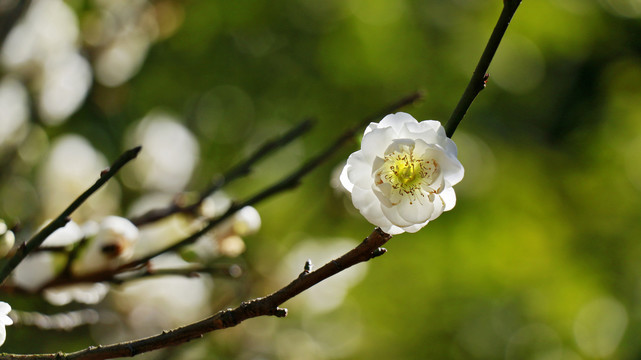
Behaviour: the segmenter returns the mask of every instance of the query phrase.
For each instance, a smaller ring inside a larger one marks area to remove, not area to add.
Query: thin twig
[[[158,349],[181,344],[201,337],[206,333],[235,326],[248,319],[261,316],[272,316],[283,317],[287,315],[287,310],[278,307],[283,303],[324,280],[359,263],[367,261],[384,253],[384,249],[380,248],[392,237],[377,228],[366,239],[354,248],[342,256],[303,276],[299,276],[286,286],[268,296],[241,303],[238,307],[221,311],[210,317],[195,323],[158,334],[147,338],[103,346],[94,346],[72,353],[32,354],[28,355],[10,354],[0,354],[0,360],[16,360],[20,359],[31,360],[63,360],[95,360],[128,357]]]
[[[199,207],[206,198],[227,184],[234,180],[250,173],[253,166],[259,161],[274,151],[285,146],[292,141],[298,138],[310,130],[314,124],[313,119],[306,119],[287,132],[267,142],[255,151],[251,156],[241,163],[237,165],[221,176],[216,179],[210,186],[201,193],[196,201],[188,205],[179,204],[175,202],[164,208],[155,209],[137,217],[130,219],[135,225],[139,226],[151,223],[162,219],[177,213],[192,213]]]
[[[236,264],[212,264],[210,265],[202,265],[179,268],[153,269],[154,268],[147,267],[143,270],[127,276],[114,278],[110,280],[111,283],[120,284],[127,282],[153,277],[170,276],[181,276],[189,278],[198,277],[202,274],[208,274],[214,276],[237,278],[242,275],[242,268]]]
[[[15,326],[34,326],[43,330],[59,330],[68,331],[81,326],[98,323],[99,315],[97,311],[92,309],[79,310],[54,314],[50,315],[37,312],[31,312],[12,310],[9,315],[14,322]]]
[[[488,77],[487,71],[494,56],[512,18],[521,2],[521,0],[504,0],[504,6],[496,25],[474,71],[472,76],[465,90],[451,116],[445,126],[447,136],[451,138],[457,127],[467,111],[476,97],[485,87]]]
[[[28,241],[19,246],[15,254],[9,260],[5,262],[0,270],[0,285],[4,282],[11,272],[27,255],[42,244],[46,238],[59,228],[63,227],[70,220],[69,216],[95,192],[110,179],[127,163],[136,157],[142,148],[139,146],[123,153],[108,169],[102,171],[100,177],[92,186],[77,198],[55,219],[37,233]]]

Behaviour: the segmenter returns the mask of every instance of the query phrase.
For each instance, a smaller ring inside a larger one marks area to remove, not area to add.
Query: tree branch
[[[512,18],[521,2],[521,0],[504,0],[504,6],[494,29],[469,82],[465,90],[451,116],[445,126],[447,136],[451,138],[460,122],[476,97],[484,88],[489,77],[487,71],[494,56]]]
[[[96,191],[110,179],[127,163],[136,157],[142,148],[140,146],[124,152],[108,169],[102,171],[100,177],[92,186],[77,198],[55,219],[37,233],[28,241],[19,246],[15,254],[7,261],[5,261],[0,271],[0,285],[4,282],[11,272],[29,253],[41,245],[47,237],[59,228],[64,226],[70,220],[69,216]]]
[[[194,212],[206,198],[227,184],[234,180],[250,173],[252,166],[272,152],[286,145],[292,141],[298,138],[310,130],[315,123],[311,118],[303,121],[282,135],[267,142],[254,152],[251,156],[241,163],[237,165],[221,176],[199,195],[199,197],[193,204],[185,205],[174,203],[164,208],[156,209],[150,211],[140,216],[130,219],[136,226],[139,226],[160,220],[171,215],[178,213],[189,213]]]
[[[272,316],[283,317],[287,315],[287,310],[277,307],[285,302],[311,287],[332,276],[359,263],[364,262],[381,255],[386,251],[381,248],[392,236],[376,228],[366,239],[354,248],[342,256],[327,263],[315,271],[309,272],[309,266],[305,265],[304,270],[300,275],[286,286],[268,296],[241,303],[238,307],[221,311],[206,319],[146,338],[104,346],[93,346],[80,351],[69,353],[33,354],[28,355],[10,354],[0,354],[0,360],[16,360],[20,359],[31,360],[63,360],[91,360],[108,359],[122,357],[130,357],[146,352],[180,344],[202,337],[206,333],[235,326],[248,319],[261,316]]]

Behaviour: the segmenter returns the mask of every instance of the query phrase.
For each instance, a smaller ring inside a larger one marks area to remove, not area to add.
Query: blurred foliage
[[[388,254],[369,263],[363,282],[353,287],[341,305],[324,312],[312,311],[297,299],[288,304],[289,317],[256,319],[165,353],[168,358],[267,359],[636,359],[641,357],[641,222],[641,8],[635,0],[524,0],[490,68],[490,82],[473,105],[454,137],[467,175],[457,189],[458,205],[418,233],[397,236],[388,243]],[[48,125],[32,110],[28,137],[14,150],[4,147],[0,175],[0,218],[23,224],[22,239],[45,218],[38,176],[51,145],[66,134],[80,135],[109,160],[135,142],[136,122],[155,111],[169,113],[195,136],[199,157],[185,190],[198,191],[265,141],[311,115],[319,120],[313,132],[259,165],[251,175],[225,190],[234,198],[243,198],[281,178],[352,124],[418,88],[426,92],[425,100],[408,110],[418,119],[446,120],[461,94],[500,12],[500,1],[379,0],[195,1],[164,0],[132,3],[149,5],[157,21],[157,31],[137,74],[113,87],[94,80],[80,108],[59,124]],[[344,195],[329,186],[333,168],[356,148],[354,144],[307,177],[299,188],[257,205],[263,223],[260,233],[246,239],[245,277],[215,283],[214,303],[226,306],[276,290],[292,278],[276,276],[286,256],[306,240],[331,243],[333,238],[363,239],[372,227],[358,215]],[[10,327],[3,352],[70,351],[93,343],[82,328],[66,334]],[[68,1],[79,21],[81,53],[93,63],[100,48],[87,41],[102,1]],[[131,203],[148,189],[123,173],[113,212],[126,214]],[[61,310],[33,297],[13,295],[1,298],[19,309],[51,313]],[[298,259],[301,269],[307,257],[314,259],[317,253]]]

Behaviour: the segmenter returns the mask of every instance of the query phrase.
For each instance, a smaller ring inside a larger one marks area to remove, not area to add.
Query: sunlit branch
[[[253,166],[259,161],[268,155],[298,138],[310,130],[314,124],[314,120],[308,119],[303,121],[287,132],[267,142],[257,149],[253,154],[243,161],[218,178],[206,189],[201,193],[196,201],[187,205],[180,204],[175,202],[164,208],[154,209],[140,216],[130,219],[134,224],[139,226],[151,223],[177,213],[193,213],[202,203],[206,198],[227,184],[234,180],[250,173]]]
[[[0,271],[0,285],[4,282],[13,269],[31,252],[42,244],[46,238],[59,228],[64,226],[70,220],[69,216],[93,194],[118,172],[124,165],[136,157],[142,148],[140,146],[125,152],[107,169],[100,173],[100,177],[92,186],[72,202],[60,215],[32,237],[31,239],[19,246],[14,255],[7,261],[5,261]]]
[[[504,0],[504,6],[496,25],[474,71],[472,76],[466,88],[457,105],[445,126],[447,136],[451,138],[457,127],[474,100],[479,93],[484,89],[489,76],[487,71],[494,56],[512,18],[521,2],[521,0]]]
[[[206,333],[235,326],[248,319],[261,316],[272,316],[283,317],[287,315],[287,310],[278,307],[283,303],[324,280],[359,263],[364,262],[385,253],[385,249],[380,248],[392,237],[377,228],[357,246],[345,254],[331,261],[314,271],[309,271],[310,266],[306,263],[300,275],[286,286],[268,296],[241,303],[238,307],[221,311],[208,318],[186,326],[163,332],[157,335],[146,338],[109,345],[94,346],[72,353],[61,353],[20,355],[16,354],[0,354],[0,360],[15,360],[19,359],[40,360],[48,359],[89,360],[108,359],[122,357],[130,357],[150,351],[177,345],[202,337]]]

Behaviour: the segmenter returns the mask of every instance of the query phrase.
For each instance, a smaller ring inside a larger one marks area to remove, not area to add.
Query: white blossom
[[[5,257],[9,253],[13,246],[15,242],[15,236],[13,232],[9,230],[4,220],[0,219],[0,258]]]
[[[13,324],[12,319],[7,315],[11,311],[11,307],[8,303],[0,301],[0,345],[4,344],[6,337],[6,329],[5,327]]]
[[[416,232],[443,212],[452,209],[457,201],[452,186],[463,179],[464,170],[457,158],[457,148],[453,141],[446,136],[445,131],[438,121],[430,120],[419,122],[408,114],[399,112],[385,116],[379,123],[370,123],[364,134],[360,150],[350,155],[340,177],[342,185],[351,193],[353,204],[367,220],[391,235],[407,232]]]
[[[87,249],[83,252],[78,260],[72,265],[72,269],[75,274],[85,274],[97,271],[115,268],[128,260],[133,256],[134,250],[134,244],[139,237],[139,232],[136,226],[127,219],[116,216],[109,216],[101,220],[98,231],[94,238],[90,239]]]

